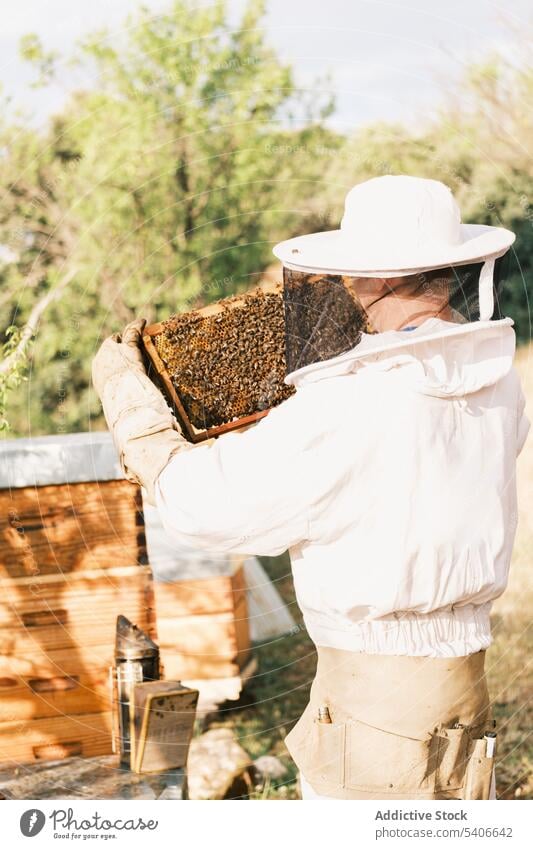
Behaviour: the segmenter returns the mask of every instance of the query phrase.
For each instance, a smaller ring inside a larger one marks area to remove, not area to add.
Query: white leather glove
[[[145,319],[137,319],[128,325],[121,335],[115,334],[104,341],[92,362],[92,378],[95,389],[101,400],[105,417],[119,455],[122,468],[127,479],[145,486],[150,504],[155,504],[155,483],[160,473],[175,453],[193,447],[183,436],[177,422],[163,396],[147,375],[144,365],[141,347],[141,335],[145,325]]]

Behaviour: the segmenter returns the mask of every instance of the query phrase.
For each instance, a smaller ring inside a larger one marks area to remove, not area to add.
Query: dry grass
[[[487,664],[490,689],[498,722],[498,750],[497,793],[500,798],[533,799],[533,706],[532,635],[533,586],[531,566],[533,555],[533,432],[519,460],[518,475],[520,518],[508,589],[493,607],[493,643],[488,653]],[[235,729],[243,745],[254,758],[264,754],[276,754],[287,766],[288,772],[284,781],[265,789],[259,798],[282,799],[298,798],[295,769],[283,744],[283,739],[303,710],[316,665],[314,648],[303,628],[299,627],[295,633],[255,648],[260,666],[252,687],[253,694],[237,708],[222,713],[220,724],[229,724]],[[295,602],[288,557],[263,559],[263,563],[299,623],[301,619]],[[517,361],[528,399],[528,415],[533,422],[533,346],[519,350]]]
[[[533,603],[533,578],[532,569],[533,547],[533,434],[531,434],[518,461],[519,524],[508,587],[503,596],[493,606],[493,643],[488,653],[488,670],[490,691],[494,701],[499,733],[498,742],[498,753],[497,793],[500,798],[533,798],[533,671],[531,658],[533,643],[532,617]],[[533,421],[533,344],[519,350],[516,363],[521,375],[526,396],[528,417]]]

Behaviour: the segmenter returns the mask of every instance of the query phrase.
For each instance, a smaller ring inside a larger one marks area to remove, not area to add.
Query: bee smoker
[[[139,628],[124,616],[118,615],[116,626],[115,664],[111,669],[112,698],[114,721],[114,742],[113,749],[120,754],[120,763],[130,768],[132,753],[132,738],[131,731],[133,704],[133,691],[136,684],[160,679],[160,666],[159,647]]]

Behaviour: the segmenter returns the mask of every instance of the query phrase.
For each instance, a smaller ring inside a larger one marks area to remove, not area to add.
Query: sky
[[[332,123],[340,130],[346,132],[376,120],[416,122],[431,116],[456,89],[466,67],[497,49],[512,54],[518,36],[533,19],[530,0],[507,0],[501,3],[485,0],[336,0],[267,0],[266,37],[284,59],[294,66],[297,83],[302,88],[310,88],[317,76],[330,75],[330,85],[338,105]],[[73,73],[66,68],[59,84],[44,91],[31,88],[32,74],[17,55],[20,36],[30,32],[38,34],[46,48],[73,54],[77,40],[94,30],[106,26],[114,39],[124,31],[126,17],[139,6],[135,0],[0,0],[0,10],[5,6],[0,33],[0,82],[14,105],[25,107],[36,125],[42,125],[53,111],[60,108],[73,84]],[[237,22],[245,0],[228,0],[231,21]],[[169,6],[169,0],[144,0],[144,5],[156,14]],[[195,6],[209,5],[209,0],[200,0]]]

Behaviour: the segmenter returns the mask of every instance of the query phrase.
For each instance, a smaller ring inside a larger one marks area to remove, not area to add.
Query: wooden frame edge
[[[172,401],[181,424],[185,428],[189,441],[195,444],[248,426],[267,416],[271,409],[269,408],[234,420],[218,426],[198,431],[192,424],[169,376],[167,368],[161,359],[153,342],[152,337],[160,334],[164,328],[163,323],[157,323],[145,328],[142,338],[145,350],[159,377],[162,381]]]

